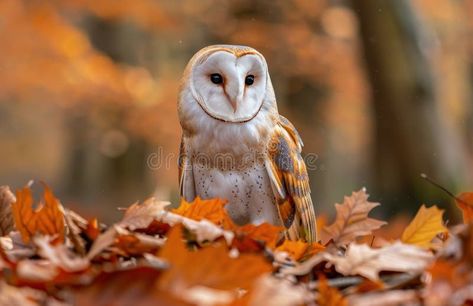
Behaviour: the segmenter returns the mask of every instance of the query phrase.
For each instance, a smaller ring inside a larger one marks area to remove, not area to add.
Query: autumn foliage
[[[336,217],[332,223],[322,228],[322,242],[309,244],[302,241],[290,241],[285,239],[283,228],[267,224],[237,226],[225,212],[225,201],[218,199],[205,200],[198,198],[191,204],[183,200],[178,208],[168,209],[170,203],[151,199],[129,206],[120,221],[108,226],[95,219],[87,220],[63,206],[45,184],[43,198],[35,204],[30,185],[18,190],[15,197],[7,187],[1,187],[0,204],[2,235],[0,239],[0,265],[2,269],[0,285],[0,305],[317,305],[465,305],[472,302],[473,225],[467,223],[446,227],[443,218],[443,211],[434,206],[421,206],[417,214],[398,239],[390,240],[377,237],[377,231],[381,226],[389,227],[388,223],[367,216],[379,203],[368,202],[368,195],[364,189],[347,196],[341,204],[336,204]],[[463,205],[458,206],[467,213]]]

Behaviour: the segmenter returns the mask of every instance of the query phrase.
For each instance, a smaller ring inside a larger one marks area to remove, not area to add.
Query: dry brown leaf
[[[17,191],[16,198],[16,202],[11,205],[16,227],[20,232],[24,241],[28,243],[35,234],[52,235],[50,236],[57,235],[60,241],[64,240],[65,229],[64,216],[64,210],[58,199],[53,194],[49,187],[44,183],[44,193],[43,198],[40,202],[37,209],[33,210],[33,201],[31,189],[27,186]]]
[[[462,210],[464,223],[467,224],[473,222],[473,192],[466,192],[462,193],[456,197],[456,202],[459,208]]]
[[[127,254],[139,256],[145,253],[153,253],[157,252],[159,248],[163,246],[165,242],[165,239],[137,233],[131,232],[125,229],[116,226],[117,234],[118,234],[114,241],[114,245]]]
[[[59,268],[64,271],[70,273],[74,272],[83,271],[87,269],[90,264],[88,260],[78,256],[69,251],[64,244],[51,245],[49,238],[44,236],[38,236],[34,238],[34,243],[38,248],[38,253],[42,258],[46,259],[55,267]]]
[[[142,229],[147,228],[156,218],[160,217],[165,207],[171,203],[163,201],[159,201],[153,198],[150,198],[143,202],[142,204],[136,203],[127,208],[123,218],[117,225],[131,230]]]
[[[194,201],[189,203],[182,198],[180,206],[176,209],[173,209],[172,212],[179,215],[186,217],[190,219],[199,221],[205,219],[225,229],[230,230],[235,229],[235,225],[232,220],[227,213],[224,207],[228,201],[216,198],[208,200],[201,199],[200,197],[196,197]]]
[[[0,186],[0,236],[4,236],[14,229],[14,222],[12,213],[11,208],[11,204],[16,201],[15,197],[8,186]]]
[[[416,290],[393,290],[389,291],[364,294],[358,294],[348,297],[349,305],[358,306],[364,306],[368,305],[373,306],[384,306],[417,305],[421,305],[421,302],[419,294]]]
[[[230,306],[257,306],[261,305],[282,306],[290,306],[311,305],[311,303],[314,299],[314,294],[303,286],[293,284],[289,281],[285,279],[281,279],[268,275],[263,275],[256,280],[253,286],[248,293],[231,303]]]
[[[325,276],[320,275],[318,284],[318,295],[316,301],[319,306],[347,306],[347,301],[340,292],[337,288],[333,288],[329,286],[328,282]]]
[[[375,230],[386,224],[386,222],[367,217],[369,213],[375,207],[379,206],[379,203],[368,202],[368,195],[364,189],[359,190],[361,191],[351,193],[353,194],[349,197],[345,197],[343,204],[335,204],[336,210],[337,212],[335,221],[329,226],[325,227],[322,233],[323,235],[322,240],[324,245],[332,239],[336,245],[345,245],[351,243],[358,237],[371,234]]]
[[[345,275],[361,275],[373,281],[377,281],[379,272],[386,271],[416,273],[424,270],[431,262],[433,258],[433,254],[426,250],[413,245],[409,245],[396,241],[395,243],[378,249],[374,249],[364,244],[350,244],[344,256],[342,255],[325,254],[325,259],[334,265],[338,272]]]
[[[160,280],[160,288],[177,294],[186,288],[190,288],[196,286],[203,286],[215,289],[226,290],[234,290],[238,288],[246,289],[250,288],[255,278],[265,273],[272,271],[272,266],[262,255],[250,253],[251,254],[244,253],[235,258],[230,257],[228,247],[222,242],[216,242],[209,246],[193,251],[191,251],[186,247],[182,237],[182,226],[178,225],[171,229],[166,244],[157,255],[170,263],[170,269],[166,270]]]
[[[423,205],[422,205],[419,210],[415,217],[411,222],[405,229],[401,237],[401,241],[405,243],[427,248],[431,247],[433,238],[440,234],[448,231],[446,227],[443,225],[442,214],[443,216],[443,211],[434,206],[427,208]]]

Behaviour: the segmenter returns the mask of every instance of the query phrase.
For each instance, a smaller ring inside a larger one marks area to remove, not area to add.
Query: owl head
[[[230,123],[238,123],[250,121],[261,111],[265,103],[275,107],[274,94],[265,59],[259,52],[252,48],[244,46],[222,45],[213,45],[205,48],[196,53],[189,62],[184,73],[181,88],[181,95],[178,108],[194,108],[196,103],[206,114],[214,119]]]

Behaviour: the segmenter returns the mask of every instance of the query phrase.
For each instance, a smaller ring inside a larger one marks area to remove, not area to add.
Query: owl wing
[[[267,157],[265,163],[272,184],[272,188],[277,200],[277,204],[280,217],[286,229],[288,238],[292,240],[302,239],[308,242],[315,242],[317,238],[316,229],[316,221],[314,209],[310,195],[309,179],[305,163],[301,155],[303,143],[298,133],[292,124],[286,118],[280,116],[279,121],[271,137],[269,144]]]
[[[179,174],[179,184],[180,194],[181,198],[183,198],[187,201],[193,201],[196,195],[192,165],[189,155],[189,149],[186,143],[184,135],[181,139],[178,162]]]

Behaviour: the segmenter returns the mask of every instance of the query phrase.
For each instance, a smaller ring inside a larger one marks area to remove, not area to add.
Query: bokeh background
[[[382,202],[377,214],[392,218],[414,212],[422,203],[436,204],[448,210],[448,220],[456,218],[451,199],[418,177],[423,171],[455,193],[473,189],[473,0],[467,0],[250,0],[227,1],[213,0],[182,0],[168,1],[146,0],[1,0],[0,5],[0,182],[18,189],[32,179],[41,179],[48,183],[67,206],[77,209],[86,215],[97,215],[105,221],[117,218],[116,207],[125,206],[153,195],[177,202],[177,159],[180,131],[176,109],[179,80],[186,63],[194,53],[204,46],[217,43],[252,45],[264,54],[268,62],[281,113],[296,125],[305,143],[304,151],[318,154],[317,169],[310,172],[313,197],[319,214],[333,214],[333,205],[353,190],[366,187],[374,200]],[[146,161],[160,153],[166,162],[150,167]]]

